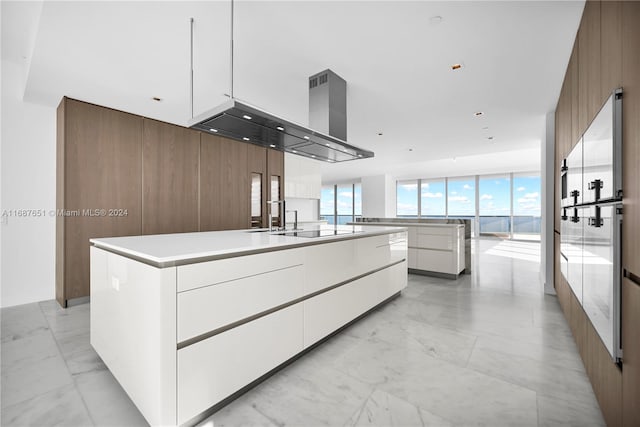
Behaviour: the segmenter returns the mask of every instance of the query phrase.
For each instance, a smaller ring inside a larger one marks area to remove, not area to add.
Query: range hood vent
[[[213,109],[209,110],[190,120],[189,127],[211,134],[223,136],[241,141],[248,142],[315,159],[330,162],[339,162],[373,157],[374,153],[351,145],[341,139],[286,120],[237,99],[233,98]]]

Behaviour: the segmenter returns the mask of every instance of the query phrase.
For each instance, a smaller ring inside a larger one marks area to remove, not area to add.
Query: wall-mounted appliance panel
[[[566,162],[567,172],[566,170],[567,193],[567,197],[563,200],[562,207],[582,204],[583,186],[583,174],[582,170],[583,160],[583,144],[581,138],[567,157]]]
[[[621,141],[622,99],[621,90],[616,90],[608,99],[583,136],[583,203],[603,202],[619,199],[622,195],[622,167],[613,167],[621,164]]]
[[[622,217],[620,213],[621,204],[611,204],[609,205],[597,205],[586,208],[586,221],[583,222],[582,279],[583,298],[582,303],[584,310],[607,349],[613,358],[620,357],[619,351],[620,345],[620,273],[621,269],[620,244]]]

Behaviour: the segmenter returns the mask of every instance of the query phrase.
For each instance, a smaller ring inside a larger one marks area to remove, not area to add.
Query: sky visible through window
[[[539,217],[541,213],[540,182],[540,176],[536,174],[513,174],[513,196],[511,192],[510,178],[508,174],[479,177],[479,216],[509,216],[511,212],[511,203],[513,199],[513,216],[530,216]],[[475,217],[476,201],[475,177],[449,178],[446,192],[444,179],[422,180],[420,192],[421,202],[421,216],[430,217],[444,216],[446,203],[448,203],[448,217]],[[397,216],[418,216],[418,180],[397,181]],[[444,197],[447,191],[448,200]]]

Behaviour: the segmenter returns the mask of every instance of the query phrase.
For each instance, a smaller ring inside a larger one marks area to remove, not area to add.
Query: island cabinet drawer
[[[302,249],[290,249],[217,260],[180,266],[177,267],[177,287],[179,292],[251,276],[302,264],[304,259],[304,253]]]
[[[454,249],[454,245],[453,238],[450,232],[448,232],[447,235],[431,234],[418,234],[417,245],[418,248],[435,249],[446,250],[450,251]]]
[[[285,304],[303,296],[303,290],[304,270],[302,265],[298,265],[247,277],[178,293],[177,298],[177,338],[179,343],[194,337],[211,332]]]
[[[303,350],[303,309],[302,302],[273,313],[179,350],[177,354],[177,402],[178,424],[184,423],[268,372]]]
[[[307,348],[403,289],[407,284],[407,264],[404,262],[387,268],[326,292],[304,301],[304,346]]]
[[[417,264],[419,269],[428,271],[452,274],[459,274],[464,268],[464,264],[460,265],[458,254],[451,251],[447,251],[424,249],[417,249]]]

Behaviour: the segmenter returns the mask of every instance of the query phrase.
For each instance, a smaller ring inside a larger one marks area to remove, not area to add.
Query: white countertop
[[[363,223],[357,222],[359,223],[347,223],[353,225],[380,226],[384,226],[415,227],[441,227],[460,228],[464,228],[464,224],[438,223],[430,223],[398,222],[369,222]]]
[[[237,230],[134,236],[89,239],[92,245],[158,267],[165,267],[272,251],[377,235],[389,234],[407,230],[401,226],[386,227],[352,226],[348,225],[334,226],[321,225],[304,227],[304,231],[319,230],[337,230],[351,233],[312,238],[277,235],[253,230]]]

